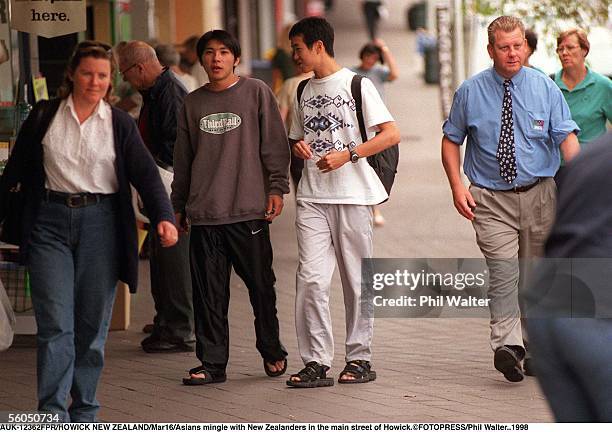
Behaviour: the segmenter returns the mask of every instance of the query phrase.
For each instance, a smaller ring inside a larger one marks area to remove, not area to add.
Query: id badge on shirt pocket
[[[546,120],[547,116],[541,112],[536,112],[528,111],[528,121],[526,135],[530,138],[543,138],[547,135],[548,125]]]

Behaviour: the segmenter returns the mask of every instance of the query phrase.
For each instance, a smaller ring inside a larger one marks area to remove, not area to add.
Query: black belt
[[[528,185],[522,186],[516,186],[511,189],[506,190],[502,190],[499,192],[511,192],[518,193],[525,192],[531,189],[543,181],[543,178],[538,178],[535,182]]]
[[[49,202],[53,202],[63,204],[71,208],[81,208],[97,204],[104,200],[116,197],[118,194],[108,194],[86,193],[66,193],[49,190],[46,190],[45,198]]]

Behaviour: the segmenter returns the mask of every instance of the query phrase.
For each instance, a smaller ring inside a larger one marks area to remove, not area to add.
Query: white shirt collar
[[[92,117],[97,115],[103,120],[107,118],[107,117],[111,115],[111,109],[109,105],[105,100],[101,100],[96,107],[93,113],[92,112]],[[72,94],[70,94],[66,100],[64,110],[68,109],[77,120],[78,118],[75,109]]]

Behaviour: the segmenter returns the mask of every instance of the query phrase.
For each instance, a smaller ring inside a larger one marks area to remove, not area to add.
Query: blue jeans
[[[38,407],[40,411],[59,413],[63,421],[84,422],[94,422],[99,405],[96,399],[96,390],[103,366],[105,345],[119,272],[118,203],[116,198],[108,198],[94,205],[81,208],[69,208],[65,204],[43,201],[31,238],[29,264],[33,305],[38,328],[37,341],[37,361]],[[70,394],[72,402],[67,409],[67,399]]]
[[[531,318],[526,320],[530,338],[530,347],[537,377],[558,422],[612,422],[612,320],[606,319],[578,318]]]

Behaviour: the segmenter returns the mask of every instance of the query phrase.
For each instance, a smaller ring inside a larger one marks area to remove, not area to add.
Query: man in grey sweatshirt
[[[262,81],[237,76],[234,70],[240,60],[240,46],[235,38],[223,30],[212,30],[203,35],[197,45],[198,56],[211,82],[186,96],[179,119],[174,154],[175,177],[172,186],[172,201],[180,226],[185,230],[191,228],[191,266],[195,316],[196,354],[202,364],[190,370],[190,376],[182,381],[187,385],[199,385],[225,381],[229,350],[228,312],[229,302],[229,281],[232,265],[247,286],[255,317],[256,345],[263,359],[264,369],[269,376],[278,376],[285,373],[287,352],[279,340],[279,325],[277,317],[274,273],[272,267],[272,249],[269,236],[269,223],[282,212],[283,195],[289,191],[288,182],[289,149],[285,131],[273,92]]]

